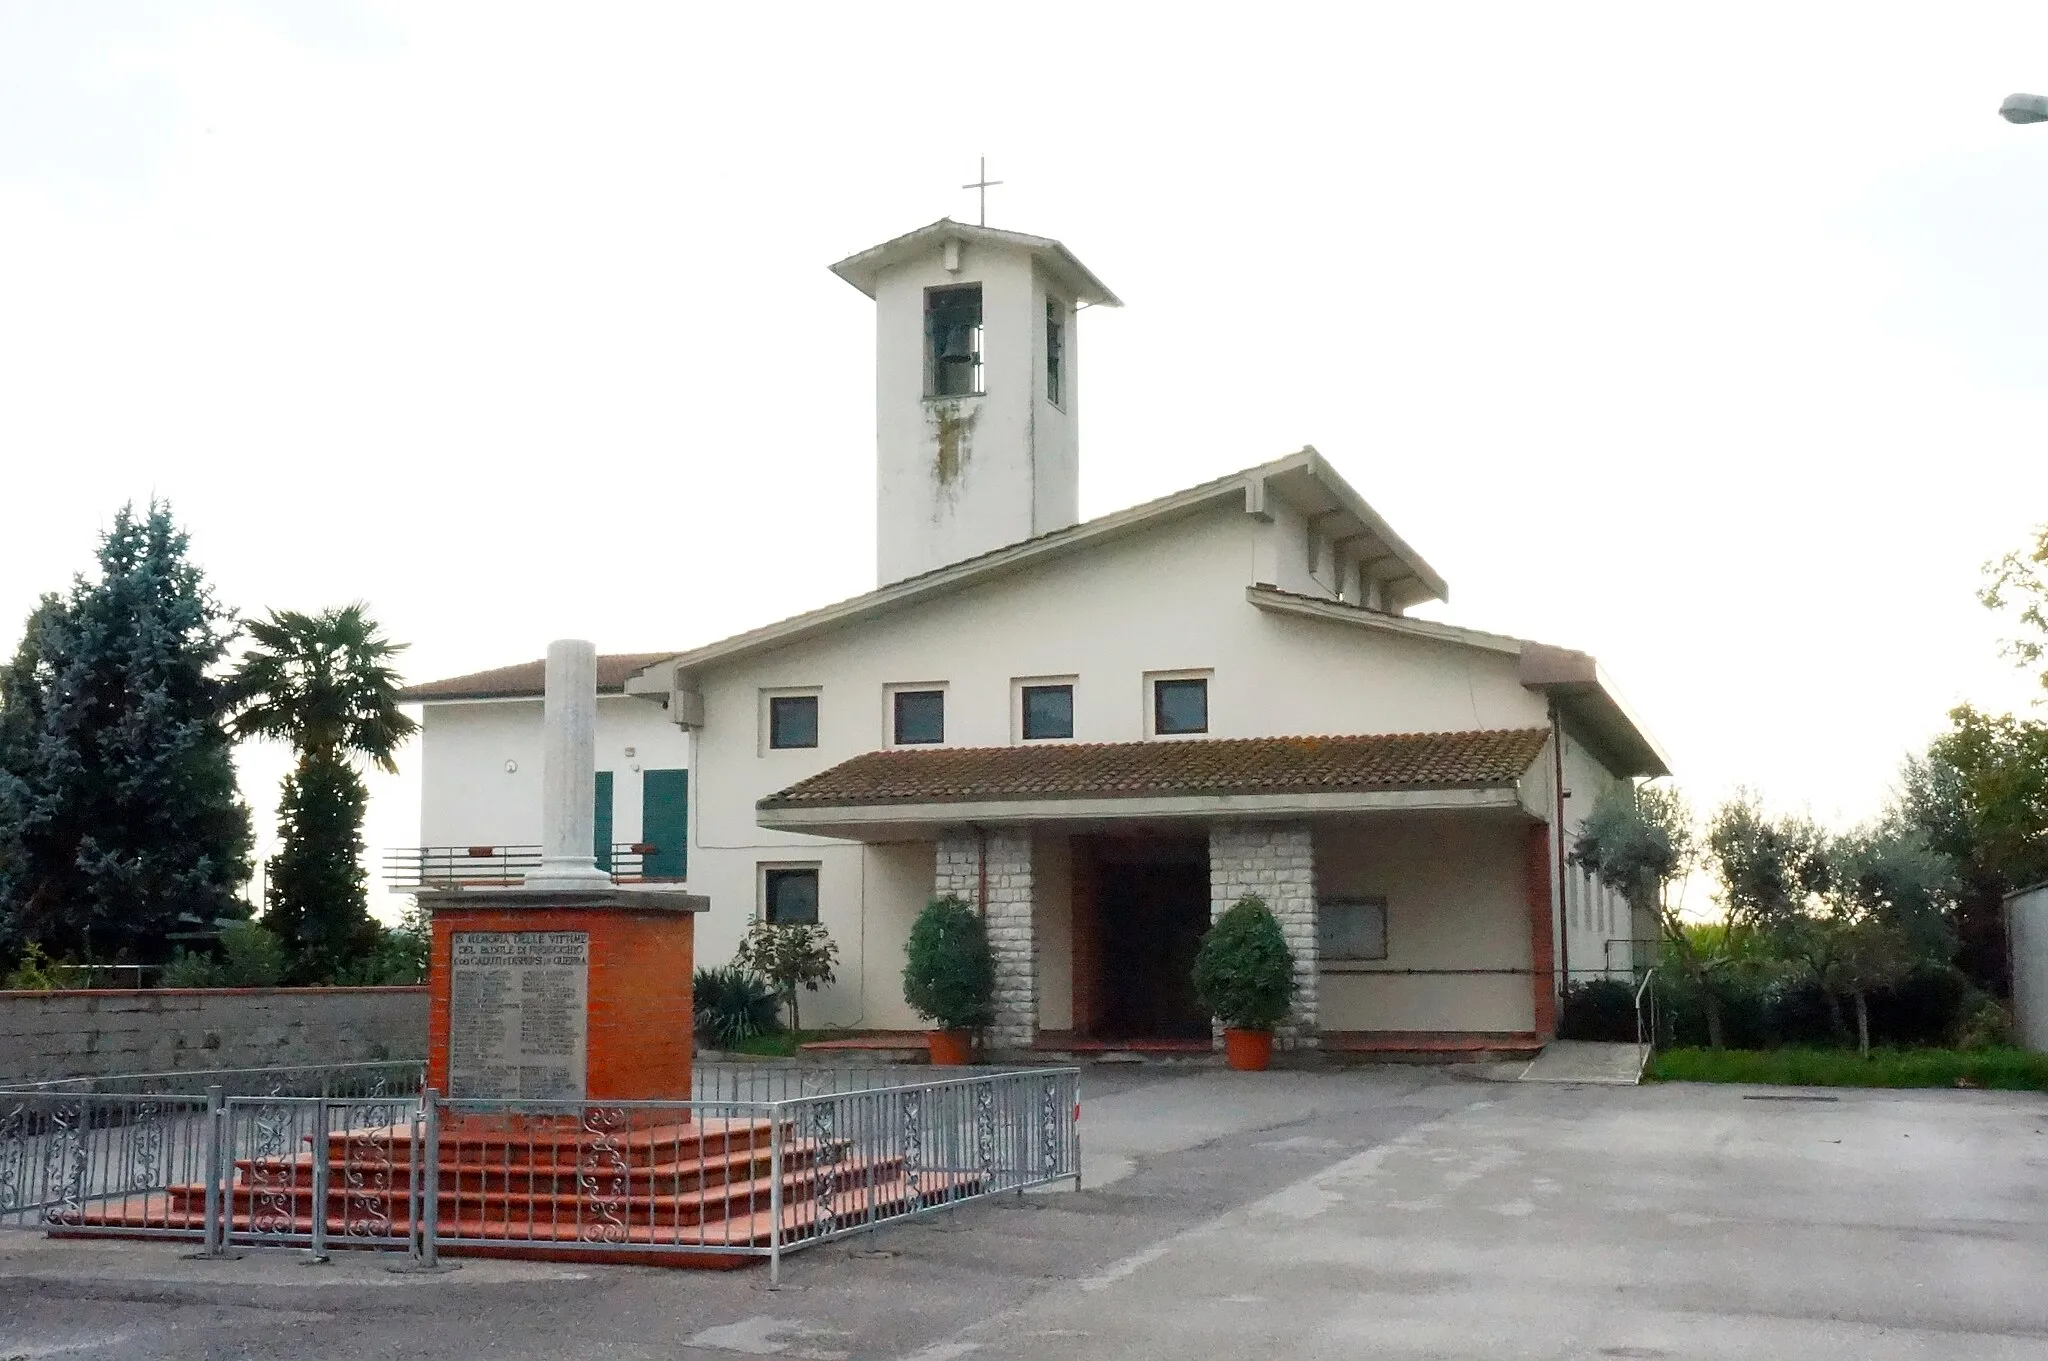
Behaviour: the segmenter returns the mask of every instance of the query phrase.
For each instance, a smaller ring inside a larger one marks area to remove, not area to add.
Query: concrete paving
[[[1185,1071],[1089,1075],[1083,1193],[1000,1199],[791,1258],[787,1290],[768,1292],[763,1271],[721,1275],[473,1262],[443,1277],[391,1275],[375,1260],[338,1254],[328,1267],[257,1254],[232,1263],[184,1261],[175,1247],[56,1243],[0,1234],[0,1357],[427,1356],[908,1358],[1499,1357],[2048,1358],[2048,1300],[2035,1287],[2048,1269],[2048,1099],[1988,1093],[1812,1093],[1707,1087],[1496,1084],[1416,1070],[1243,1074]]]
[[[1517,1074],[1517,1080],[1529,1082],[1636,1086],[1644,1058],[1643,1051],[1633,1044],[1581,1041],[1553,1041]]]

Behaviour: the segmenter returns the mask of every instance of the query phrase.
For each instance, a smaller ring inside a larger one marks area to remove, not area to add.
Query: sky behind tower
[[[2039,5],[1261,6],[1229,16],[1195,7],[906,5],[0,4],[0,638],[76,570],[123,500],[169,497],[223,600],[247,612],[368,600],[422,679],[538,656],[552,636],[588,636],[607,652],[682,649],[873,585],[872,304],[825,271],[831,261],[945,214],[972,221],[977,156],[988,156],[990,224],[1061,238],[1128,303],[1081,316],[1082,514],[1098,515],[1313,443],[1452,584],[1439,618],[1590,650],[1611,670],[1703,805],[1741,784],[1838,822],[1875,812],[1898,765],[1962,699],[2009,708],[2030,702],[1973,596],[1980,566],[2047,517],[2048,132],[1995,117],[2005,93],[2048,88],[2048,14]],[[416,840],[417,768],[374,782],[373,846]],[[244,790],[266,825],[282,754],[249,752]]]

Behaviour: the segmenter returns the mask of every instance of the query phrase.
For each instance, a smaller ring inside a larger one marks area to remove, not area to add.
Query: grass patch
[[[1645,1077],[1655,1080],[1830,1087],[1900,1088],[1971,1087],[1999,1090],[2048,1090],[2048,1056],[2011,1048],[1964,1050],[1926,1048],[1873,1050],[1868,1059],[1852,1050],[1827,1049],[1723,1050],[1680,1048],[1656,1052],[1652,1057]]]
[[[846,1037],[859,1032],[840,1030],[810,1030],[799,1033],[784,1029],[773,1033],[755,1036],[745,1041],[733,1052],[744,1055],[760,1057],[793,1057],[800,1044],[821,1040]]]

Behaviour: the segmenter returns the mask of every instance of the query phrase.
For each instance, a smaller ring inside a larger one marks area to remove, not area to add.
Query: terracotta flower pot
[[[931,1065],[939,1066],[966,1066],[972,1062],[971,1032],[967,1030],[927,1031],[926,1038]]]
[[[1242,1029],[1227,1026],[1224,1031],[1226,1057],[1229,1068],[1239,1071],[1265,1071],[1269,1066],[1272,1052],[1273,1038],[1271,1031]]]

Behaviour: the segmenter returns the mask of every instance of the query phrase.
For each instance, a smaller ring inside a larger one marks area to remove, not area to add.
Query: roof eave
[[[1524,644],[1519,674],[1523,685],[1546,692],[1617,763],[1619,774],[1657,778],[1672,774],[1669,758],[1593,656],[1584,652],[1531,642]]]
[[[830,271],[871,299],[882,271],[924,250],[928,245],[950,238],[991,243],[1027,251],[1050,265],[1083,304],[1122,307],[1122,301],[1062,243],[1054,239],[965,224],[946,217],[829,265]]]

